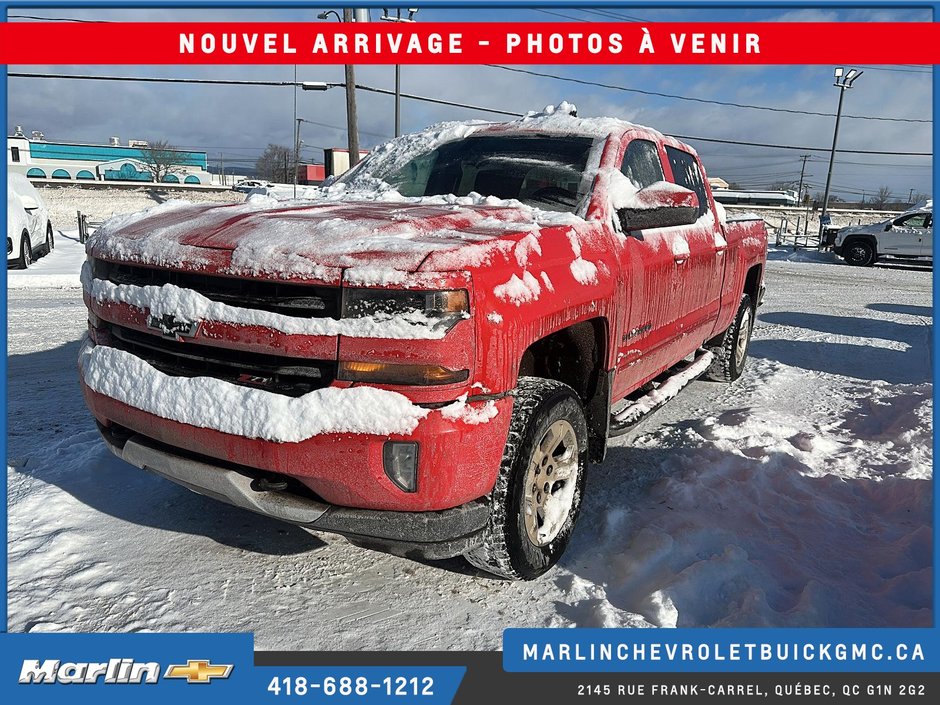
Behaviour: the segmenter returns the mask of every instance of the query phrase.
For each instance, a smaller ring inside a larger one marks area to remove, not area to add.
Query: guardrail
[[[105,221],[92,221],[88,220],[87,214],[83,214],[81,211],[77,211],[77,215],[79,235],[79,242],[83,244],[87,241],[90,229],[96,229]]]

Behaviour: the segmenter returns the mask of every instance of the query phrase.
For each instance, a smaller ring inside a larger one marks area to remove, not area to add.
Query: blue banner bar
[[[132,702],[141,704],[204,705],[208,702],[251,703],[276,701],[351,702],[373,705],[385,703],[426,703],[430,705],[447,705],[452,702],[467,669],[462,666],[368,666],[254,667],[253,637],[249,634],[4,634],[0,635],[0,703],[58,703],[106,705]]]

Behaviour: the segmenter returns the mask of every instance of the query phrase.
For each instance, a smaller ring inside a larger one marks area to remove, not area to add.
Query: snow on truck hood
[[[339,194],[324,190],[318,200],[282,202],[266,196],[252,196],[245,204],[218,206],[196,206],[172,200],[137,214],[115,217],[103,224],[89,240],[88,251],[95,256],[161,266],[207,267],[214,250],[230,253],[229,273],[318,279],[327,278],[330,269],[341,268],[360,273],[359,283],[378,283],[394,279],[394,272],[415,272],[432,253],[449,253],[435,262],[439,270],[449,271],[485,261],[487,250],[498,246],[501,237],[528,233],[543,226],[584,223],[579,217],[566,213],[540,211],[517,202],[477,196],[405,198],[392,191],[345,195],[345,201],[334,198]]]

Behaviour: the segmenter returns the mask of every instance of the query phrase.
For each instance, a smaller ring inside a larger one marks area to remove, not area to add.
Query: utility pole
[[[820,247],[824,246],[823,232],[826,221],[833,169],[836,151],[842,107],[846,89],[852,88],[854,81],[865,72],[852,68],[845,72],[843,67],[837,67],[834,73],[835,79],[834,86],[840,89],[834,132],[827,177],[820,216],[819,235]]]
[[[296,200],[297,195],[300,143],[301,118],[297,118],[296,120],[294,148],[294,162],[293,177],[292,181],[293,185],[293,196]]]
[[[804,181],[804,177],[806,162],[810,159],[812,155],[805,154],[799,157],[802,163],[797,196],[798,198],[798,203],[802,203],[802,190]]]
[[[345,64],[345,81],[347,122],[349,163],[351,169],[359,162],[359,143],[357,110],[355,89],[356,91],[355,69],[353,64]],[[343,23],[350,23],[354,21],[353,9],[349,8],[343,8]]]
[[[913,205],[912,203],[913,193],[913,188],[911,188],[909,193],[908,204]]]
[[[221,182],[224,187],[226,184],[225,179],[224,160],[224,156],[220,151],[220,170]]]

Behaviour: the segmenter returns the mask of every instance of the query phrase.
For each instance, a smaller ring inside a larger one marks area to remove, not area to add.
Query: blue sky
[[[47,138],[101,143],[114,134],[122,138],[167,139],[178,145],[208,150],[212,162],[223,154],[227,164],[250,165],[269,142],[291,144],[293,96],[291,88],[244,88],[10,79],[8,128],[42,129]],[[614,115],[674,134],[828,148],[835,119],[702,104],[566,83],[487,67],[406,66],[402,70],[402,91],[519,112],[566,100],[577,103],[581,115]],[[832,85],[832,66],[667,67],[651,66],[532,66],[535,71],[684,96],[833,113],[839,93]],[[892,9],[666,9],[644,8],[443,9],[424,7],[416,14],[417,21],[567,21],[551,12],[582,20],[586,29],[591,21],[758,21],[931,21],[930,10]],[[927,67],[869,67],[846,97],[844,114],[927,120],[932,118],[931,75]],[[834,192],[853,199],[887,184],[898,196],[931,191],[931,158],[847,154],[836,162]],[[695,142],[710,174],[756,188],[799,178],[801,152]],[[114,20],[315,21],[320,9],[190,10],[164,8],[145,10],[11,9],[10,14]],[[842,119],[839,147],[893,152],[932,152],[931,124]],[[80,66],[34,66],[28,70],[83,74],[269,79],[291,80],[294,67]],[[305,157],[319,162],[323,146],[345,146],[343,94],[340,88],[323,93],[300,93],[298,116],[333,127],[304,124]],[[361,143],[369,148],[392,134],[393,98],[359,93]],[[495,115],[405,100],[402,105],[403,131],[413,131],[443,119],[500,119]],[[358,83],[393,88],[393,67],[358,67]],[[342,81],[342,66],[300,66],[300,80]],[[828,156],[818,151],[807,164],[806,176],[814,191],[823,189]]]

